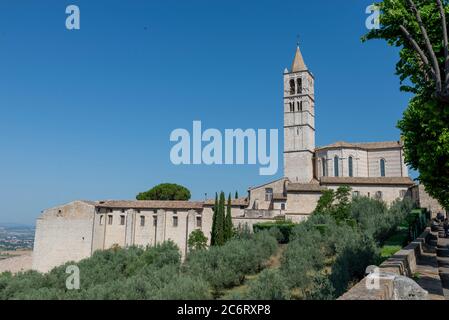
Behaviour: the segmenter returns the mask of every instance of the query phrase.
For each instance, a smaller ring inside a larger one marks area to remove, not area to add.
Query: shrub
[[[287,243],[290,241],[290,237],[292,230],[292,229],[297,225],[293,223],[288,221],[279,221],[275,222],[270,222],[254,224],[253,227],[253,231],[256,233],[265,230],[275,232],[276,235],[277,233],[277,239],[279,243]]]
[[[285,279],[278,270],[274,270],[266,269],[260,273],[257,279],[256,279],[249,284],[249,288],[247,293],[244,298],[252,300],[286,300],[290,299],[290,291]]]

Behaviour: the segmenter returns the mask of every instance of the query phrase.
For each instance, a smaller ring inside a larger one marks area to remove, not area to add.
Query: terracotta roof
[[[123,208],[146,209],[203,209],[203,202],[181,201],[171,201],[139,200],[131,200],[133,201],[125,200],[107,200],[105,201],[98,201],[94,204],[98,207],[103,208],[116,208],[118,209]]]
[[[273,200],[285,200],[288,198],[282,193],[274,193],[273,196]]]
[[[231,205],[234,206],[246,206],[248,205],[248,201],[247,198],[240,198],[236,199],[231,199]],[[204,202],[204,205],[211,206],[213,206],[215,203],[215,199],[209,199]],[[226,201],[225,205],[227,203],[227,199],[226,197]]]
[[[393,141],[373,142],[355,143],[351,143],[343,141],[340,141],[326,146],[318,147],[317,150],[325,149],[342,148],[355,148],[367,150],[383,149],[394,148],[399,148],[403,146],[401,142],[399,141]]]
[[[320,186],[319,184],[315,183],[309,183],[305,184],[297,183],[288,183],[286,189],[287,187],[287,192],[321,192],[327,189],[325,188],[327,187]]]
[[[350,184],[387,185],[414,185],[414,182],[408,177],[321,177],[321,184],[346,184],[350,185]]]
[[[291,72],[297,72],[307,70],[307,68],[304,62],[299,46],[297,46],[293,63],[292,62]]]

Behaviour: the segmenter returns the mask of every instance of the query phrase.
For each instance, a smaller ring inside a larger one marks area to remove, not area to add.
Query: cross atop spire
[[[304,62],[299,46],[299,35],[298,37],[298,41],[295,56],[292,65],[291,72],[296,72],[303,71],[307,70],[307,67]]]

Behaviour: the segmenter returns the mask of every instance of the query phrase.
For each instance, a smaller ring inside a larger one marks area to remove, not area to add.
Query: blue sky
[[[204,128],[278,128],[282,137],[282,74],[285,67],[291,67],[298,33],[304,58],[315,77],[317,146],[341,140],[354,141],[398,140],[399,132],[395,127],[410,97],[399,91],[399,80],[394,74],[398,51],[379,40],[362,44],[360,38],[365,32],[365,7],[371,3],[363,0],[279,1],[192,0],[188,1],[46,0],[1,0],[0,8],[0,222],[33,223],[43,209],[77,199],[133,199],[137,193],[161,182],[173,182],[185,185],[192,191],[193,199],[201,200],[219,190],[245,195],[248,187],[282,176],[282,164],[276,177],[259,176],[259,166],[173,166],[169,159],[171,131],[177,128],[191,129],[193,120],[201,120]],[[81,12],[81,31],[68,31],[65,27],[65,7],[71,4],[79,5]]]

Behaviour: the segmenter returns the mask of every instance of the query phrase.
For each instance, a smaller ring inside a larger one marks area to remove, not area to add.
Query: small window
[[[385,161],[386,160],[382,159],[380,161],[380,175],[381,177],[385,177],[386,175],[385,165]]]
[[[301,101],[299,102],[298,103],[298,111],[302,112],[303,110],[303,102]]]
[[[125,225],[125,217],[126,216],[122,215],[120,217],[120,225]]]
[[[102,215],[100,215],[100,217],[99,224],[102,225],[103,225],[103,220],[104,216]]]
[[[360,196],[360,192],[358,191],[353,191],[352,196],[355,197],[359,197]]]
[[[294,112],[294,105],[291,101],[289,104],[290,108],[290,112]]]
[[[270,201],[271,203],[273,196],[273,189],[271,188],[266,188],[265,191],[265,201]]]
[[[157,219],[158,221],[157,216],[153,216],[153,226],[155,226],[156,228],[157,224]]]
[[[327,175],[326,164],[326,159],[324,157],[321,159],[322,169],[322,176],[326,176]]]
[[[382,192],[381,191],[377,191],[375,194],[375,198],[378,200],[381,200],[382,198]]]
[[[145,216],[140,216],[140,225],[141,227],[145,226]]]
[[[174,210],[173,213],[175,216],[177,214],[177,210]]]
[[[199,228],[203,227],[202,226],[202,218],[201,216],[197,216],[196,219],[196,226]]]
[[[112,225],[113,221],[113,217],[114,216],[110,215],[108,217],[108,224],[111,225]]]
[[[349,177],[353,177],[353,158],[351,155],[348,159],[348,171]]]
[[[281,203],[281,210],[285,210],[285,203]]]
[[[173,227],[177,227],[178,225],[178,218],[179,217],[175,216],[173,218]]]
[[[339,158],[340,157],[336,156],[334,158],[334,175],[335,177],[339,177]]]

